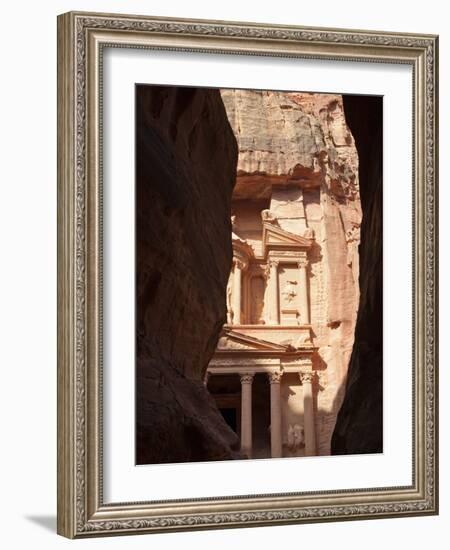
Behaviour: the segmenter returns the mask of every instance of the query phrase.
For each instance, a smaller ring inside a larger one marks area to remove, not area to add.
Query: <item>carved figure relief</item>
[[[293,280],[288,280],[285,285],[281,293],[285,302],[289,304],[294,300],[295,296],[297,296],[297,281]]]
[[[234,315],[233,316],[232,301],[232,282],[233,284],[232,274],[230,274],[227,285],[227,324],[232,324]]]
[[[295,425],[290,424],[288,429],[287,436],[287,446],[291,452],[295,452],[300,448],[304,446],[304,429],[301,425],[296,423]]]
[[[264,305],[265,281],[262,276],[256,276],[251,278],[250,286],[251,298],[250,302],[251,324],[264,324],[264,319],[263,315]]]
[[[275,224],[277,224],[277,219],[273,212],[272,212],[268,209],[266,209],[261,211],[261,217],[264,223],[265,222]]]

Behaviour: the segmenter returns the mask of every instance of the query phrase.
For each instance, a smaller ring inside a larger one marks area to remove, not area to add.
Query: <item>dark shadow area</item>
[[[383,310],[383,211],[383,101],[381,97],[369,96],[343,96],[346,121],[354,137],[359,158],[359,173],[361,204],[363,213],[361,229],[361,243],[359,247],[360,269],[360,302],[355,332],[355,340],[349,366],[343,404],[340,409],[332,439],[331,454],[347,454],[378,453],[383,451],[383,366],[382,359],[383,347],[382,332]]]
[[[254,393],[252,405],[253,409],[252,422],[253,420],[253,453],[252,458],[268,458],[271,456],[270,429],[270,386],[266,373],[257,373],[254,379]]]

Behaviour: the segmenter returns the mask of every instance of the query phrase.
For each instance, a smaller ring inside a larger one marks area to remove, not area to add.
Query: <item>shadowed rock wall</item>
[[[228,459],[237,457],[238,438],[226,424],[202,382],[207,365],[216,347],[220,331],[226,319],[226,286],[232,258],[230,212],[230,202],[236,175],[237,147],[219,92],[215,90],[154,86],[136,86],[136,286],[137,368],[136,389],[137,447],[137,464]]]
[[[332,440],[332,454],[347,454],[383,452],[382,431],[382,374],[382,298],[382,199],[382,99],[377,97],[344,96],[344,108],[347,122],[355,139],[359,157],[360,192],[363,215],[361,230],[360,259],[360,286],[361,296],[355,332],[355,339],[348,372],[344,401],[339,412]]]

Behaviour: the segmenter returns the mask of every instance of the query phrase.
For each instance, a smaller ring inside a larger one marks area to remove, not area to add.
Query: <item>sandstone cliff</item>
[[[220,331],[226,319],[226,286],[232,258],[230,212],[230,202],[236,175],[237,147],[219,92],[214,90],[152,86],[137,86],[136,169],[136,274],[137,383],[137,464],[224,459],[237,457],[238,437],[229,429],[203,385],[202,379],[208,363],[215,349]]]
[[[346,123],[342,95],[240,90],[222,90],[221,94],[239,147],[237,179],[233,200],[237,201],[251,198],[268,201],[267,206],[281,228],[292,233],[304,234],[306,230],[314,230],[315,238],[309,269],[311,321],[314,345],[319,349],[314,358],[314,368],[322,373],[316,407],[316,430],[319,442],[318,454],[330,454],[330,444],[337,413],[342,402],[343,386],[354,339],[354,332],[359,299],[359,260],[358,256],[359,232],[362,216],[359,192],[358,157],[353,136]]]

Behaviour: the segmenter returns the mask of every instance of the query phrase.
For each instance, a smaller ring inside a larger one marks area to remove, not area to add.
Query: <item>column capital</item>
[[[254,376],[254,374],[250,373],[240,373],[240,376],[241,384],[252,384]]]
[[[299,260],[297,263],[299,269],[305,269],[307,268],[309,263],[307,259],[308,258],[306,258]]]
[[[313,381],[315,376],[315,372],[313,371],[303,371],[299,373],[300,380],[302,383],[303,384],[312,384]]]
[[[233,265],[235,269],[236,267],[242,271],[244,270],[246,266],[245,262],[241,259],[236,257],[233,257]]]
[[[270,268],[278,268],[280,261],[277,259],[269,258],[267,264],[268,264]]]
[[[282,372],[280,371],[274,371],[276,372],[271,372],[267,373],[269,380],[270,384],[278,384],[281,382]]]

